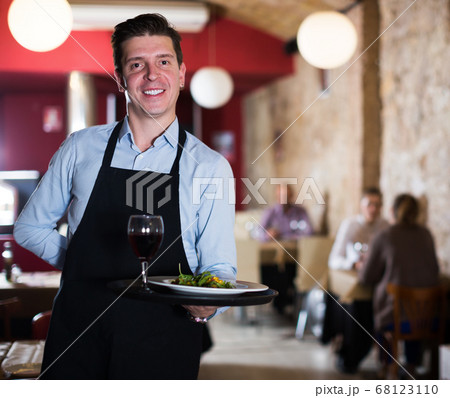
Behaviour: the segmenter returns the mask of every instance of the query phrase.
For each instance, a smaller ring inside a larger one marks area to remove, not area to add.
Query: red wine
[[[144,258],[148,260],[154,256],[160,245],[162,240],[162,231],[158,231],[150,234],[134,233],[129,233],[128,235],[131,246],[136,255],[140,258]]]

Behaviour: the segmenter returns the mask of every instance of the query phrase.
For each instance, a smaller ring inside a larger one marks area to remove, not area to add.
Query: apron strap
[[[186,139],[186,134],[185,130],[180,127],[179,128],[179,138],[178,143],[177,154],[171,169],[170,174],[173,175],[178,175],[179,173],[179,163],[184,146]]]
[[[124,121],[123,119],[119,122],[118,122],[113,131],[108,141],[108,142],[103,159],[102,166],[103,167],[110,167],[114,153],[116,144]]]
[[[124,121],[123,118],[115,127],[108,141],[108,142],[103,159],[102,167],[109,167],[111,164],[115,149],[116,144]],[[177,152],[176,157],[173,164],[171,169],[170,174],[179,174],[179,163],[183,149],[186,139],[186,134],[185,130],[180,127],[179,130],[179,136]]]

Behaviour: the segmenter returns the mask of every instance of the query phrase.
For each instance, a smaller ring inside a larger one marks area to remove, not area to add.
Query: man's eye
[[[133,70],[140,69],[141,65],[141,63],[137,62],[133,63],[131,63],[130,66],[130,70]]]
[[[161,60],[161,65],[169,65],[169,61],[165,60]]]

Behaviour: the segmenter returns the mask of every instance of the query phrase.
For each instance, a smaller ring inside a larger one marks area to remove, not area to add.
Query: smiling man
[[[203,324],[219,310],[215,307],[188,306],[183,307],[122,297],[115,303],[116,296],[106,285],[111,280],[138,278],[141,266],[127,241],[127,223],[130,215],[149,212],[163,216],[165,228],[163,242],[149,270],[149,275],[178,275],[180,266],[182,274],[197,274],[208,270],[222,279],[236,279],[236,256],[233,231],[234,223],[234,201],[228,199],[234,195],[227,181],[232,177],[231,168],[225,159],[179,127],[175,109],[180,90],[184,87],[186,67],[183,62],[179,35],[160,14],[145,14],[116,25],[112,38],[116,80],[120,91],[125,93],[127,100],[127,117],[118,123],[92,127],[73,133],[55,154],[41,183],[15,224],[15,239],[22,245],[58,268],[62,268],[61,286],[54,303],[51,324],[45,348],[41,377],[55,379],[193,379],[197,377],[202,343]],[[158,208],[139,210],[129,205],[127,188],[130,181],[151,181],[142,188]],[[56,223],[68,211],[69,234],[67,238],[57,234]],[[197,180],[202,181],[200,200],[193,200]],[[218,180],[225,181],[220,190],[213,184],[205,183]]]

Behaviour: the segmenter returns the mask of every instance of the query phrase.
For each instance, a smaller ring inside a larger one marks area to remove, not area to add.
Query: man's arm
[[[347,270],[352,269],[353,265],[353,259],[347,259],[346,247],[350,240],[350,236],[351,220],[344,220],[341,225],[339,229],[329,257],[329,268],[334,269],[342,269]]]
[[[60,235],[56,229],[56,224],[65,213],[71,199],[72,174],[74,165],[74,140],[71,135],[63,144],[51,159],[49,168],[16,221],[14,228],[14,237],[17,243],[57,268],[61,269],[63,265],[67,246],[67,238]]]
[[[256,234],[257,239],[263,242],[271,241],[274,238],[278,238],[279,231],[273,227],[273,219],[275,215],[275,205],[270,207],[266,208],[261,217],[260,224],[256,226],[257,230],[257,236]]]
[[[197,238],[196,247],[200,268],[197,272],[209,271],[222,279],[235,279],[237,274],[236,259],[236,250],[234,236],[235,204],[235,196],[233,180],[233,176],[231,168],[225,158],[221,158],[216,164],[211,179],[215,183],[207,184],[200,197],[200,204],[197,214]]]
[[[236,259],[236,249],[234,237],[235,203],[234,181],[231,168],[226,160],[221,158],[216,167],[211,178],[211,184],[207,184],[200,197],[200,204],[197,214],[197,234],[196,250],[200,265],[197,273],[209,271],[222,279],[235,281],[237,272]],[[203,318],[224,312],[229,307],[193,306],[183,306],[192,316]]]
[[[305,222],[304,228],[300,230],[301,234],[301,235],[305,235],[310,236],[308,235],[313,235],[314,231],[311,220],[305,208],[301,207],[301,213],[300,220]]]

